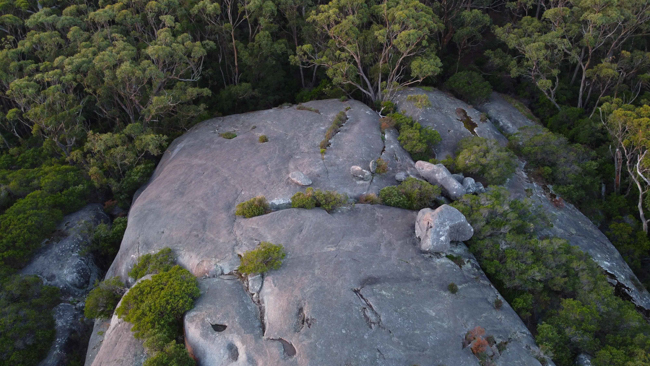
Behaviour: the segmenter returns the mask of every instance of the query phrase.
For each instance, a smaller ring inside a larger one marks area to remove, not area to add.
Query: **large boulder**
[[[441,187],[444,194],[453,200],[457,200],[467,193],[462,184],[456,180],[446,167],[442,164],[433,164],[422,161],[418,161],[415,166],[421,176],[430,183]]]
[[[449,252],[451,241],[466,241],[472,238],[474,232],[472,227],[468,222],[463,214],[455,208],[445,204],[434,210],[427,208],[420,210],[417,217],[415,225],[415,234],[420,240],[420,249],[425,252]]]
[[[493,359],[497,365],[539,365],[534,339],[515,312],[506,304],[498,310],[493,302],[500,297],[463,243],[452,243],[449,251],[463,260],[463,266],[445,257],[422,254],[413,230],[417,212],[384,206],[359,204],[330,214],[321,209],[282,209],[247,220],[234,215],[236,204],[262,194],[270,201],[288,198],[303,189],[287,179],[290,172],[299,170],[309,176],[315,189],[339,191],[353,197],[395,184],[396,172],[418,175],[412,160],[397,142],[395,130],[387,130],[382,140],[378,115],[361,103],[330,100],[305,104],[321,113],[282,108],[221,118],[203,122],[172,143],[150,181],[133,202],[129,217],[129,223],[119,252],[107,275],[128,279],[128,271],[140,256],[170,246],[181,265],[200,277],[201,296],[193,309],[186,314],[184,324],[187,345],[200,365],[247,364],[268,365],[405,365],[418,364],[477,365],[479,361],[468,348],[462,348],[462,339],[469,330],[479,325],[507,347]],[[137,365],[142,354],[141,345],[134,343],[128,325],[113,319],[101,346],[96,340],[91,347],[99,352],[92,365],[105,364],[114,353],[115,365]],[[256,247],[262,240],[284,245],[287,255],[280,269],[249,280],[232,275],[239,262],[239,256]],[[365,167],[380,156],[387,163],[389,174],[375,174],[370,181],[357,181],[350,173],[350,166]],[[319,144],[336,114],[345,110],[348,118],[322,156]],[[230,141],[219,136],[217,131],[236,131],[238,136]],[[269,136],[267,144],[257,144],[257,133]],[[461,289],[454,295],[447,288],[452,281]]]
[[[78,211],[64,217],[63,221],[57,226],[57,235],[45,242],[43,247],[34,257],[26,267],[22,269],[21,274],[26,275],[37,275],[43,280],[44,284],[60,288],[64,296],[77,297],[85,295],[92,287],[100,275],[100,271],[88,249],[91,243],[93,228],[102,223],[110,222],[109,217],[105,214],[101,205],[97,204],[90,204]]]

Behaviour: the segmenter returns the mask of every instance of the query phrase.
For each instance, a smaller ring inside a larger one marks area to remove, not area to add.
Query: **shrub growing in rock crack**
[[[347,120],[347,115],[345,111],[340,111],[335,117],[332,123],[326,132],[324,139],[320,143],[321,154],[325,154],[323,150],[326,150],[330,143],[331,138],[339,131],[341,127]],[[349,109],[348,107],[346,111]]]
[[[99,318],[110,318],[112,315],[119,301],[126,290],[124,283],[118,277],[114,277],[99,283],[87,296],[84,311],[85,317],[90,319]]]
[[[402,146],[411,156],[415,160],[422,160],[426,161],[433,157],[433,146],[441,141],[440,133],[428,127],[423,127],[411,118],[398,113],[393,113],[388,116],[392,121],[391,123],[398,129],[399,133],[398,140]]]
[[[378,174],[383,174],[387,172],[388,172],[388,163],[384,160],[382,158],[378,158],[376,161],[377,165],[375,172]]]
[[[268,142],[268,139],[266,135],[263,135],[259,136],[258,140],[260,143],[264,143]]]
[[[368,194],[365,194],[360,196],[359,201],[360,204],[370,204],[372,205],[377,204],[381,204],[381,201],[378,196],[372,193]]]
[[[440,187],[432,185],[430,183],[411,177],[409,177],[397,186],[389,186],[381,189],[379,197],[384,205],[414,210],[419,210],[426,207],[432,207],[436,205],[435,200],[441,193]]]
[[[411,95],[407,96],[407,101],[414,103],[415,106],[419,109],[420,109],[431,106],[432,105],[427,95],[423,94],[419,94],[415,95]]]
[[[489,185],[497,185],[504,184],[515,172],[517,165],[517,158],[515,154],[506,148],[499,145],[495,140],[478,137],[468,137],[459,141],[456,159],[454,162],[455,169],[460,171],[467,175],[473,175],[484,179]]]
[[[320,207],[324,209],[328,212],[332,212],[336,208],[346,205],[349,198],[346,195],[338,193],[334,191],[327,191],[315,190],[310,187],[304,192],[298,192],[292,196],[291,200],[292,204],[292,208],[300,208],[311,209],[316,207]]]
[[[240,203],[236,206],[235,214],[238,216],[242,216],[245,218],[249,218],[262,215],[270,212],[270,206],[264,196],[258,196],[247,201]]]
[[[274,270],[279,269],[286,254],[282,245],[276,245],[269,242],[261,242],[257,248],[243,254],[240,265],[238,269],[239,273],[246,275],[259,274]]]
[[[136,264],[129,272],[129,276],[135,280],[136,280],[148,274],[156,274],[170,270],[175,264],[176,259],[171,249],[169,248],[165,248],[154,254],[146,254],[141,256]]]
[[[307,188],[305,192],[298,192],[293,195],[291,199],[291,208],[300,208],[311,209],[316,207],[316,200],[313,194],[313,188]]]
[[[222,137],[222,138],[229,139],[233,139],[238,136],[237,135],[237,134],[231,131],[227,131],[229,132],[225,132],[218,135]]]
[[[455,294],[457,293],[459,289],[457,285],[455,283],[451,283],[448,285],[448,289],[450,293]]]

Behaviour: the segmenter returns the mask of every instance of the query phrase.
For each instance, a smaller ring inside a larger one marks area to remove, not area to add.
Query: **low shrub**
[[[91,243],[90,249],[93,253],[96,259],[104,266],[108,266],[117,253],[119,249],[123,236],[127,227],[128,219],[125,217],[118,217],[113,222],[111,226],[103,223],[99,224],[95,229]]]
[[[454,167],[466,175],[477,176],[482,179],[490,185],[497,185],[504,184],[515,172],[517,165],[517,158],[515,154],[506,148],[499,145],[496,141],[479,137],[468,137],[459,141]]]
[[[380,112],[382,115],[386,115],[394,113],[397,111],[396,105],[391,101],[382,101],[380,104]]]
[[[301,104],[300,104],[295,108],[298,110],[302,110],[309,111],[320,114],[320,111],[317,109],[310,107],[305,106]]]
[[[388,116],[392,121],[391,123],[398,129],[399,133],[398,140],[403,148],[408,152],[414,160],[422,160],[426,161],[433,157],[433,146],[441,141],[440,133],[428,127],[423,127],[411,118],[398,113],[394,113]]]
[[[113,185],[114,187],[114,195],[118,202],[119,206],[125,209],[130,207],[134,195],[151,177],[155,170],[156,164],[151,161],[147,161],[134,167],[127,172],[122,180],[118,183]]]
[[[420,109],[427,107],[429,107],[432,105],[427,95],[423,94],[418,94],[416,95],[408,95],[407,97],[407,101],[410,102],[414,103],[415,106]]]
[[[258,139],[259,143],[265,143],[269,141],[266,135],[260,135]]]
[[[220,133],[219,136],[226,139],[233,139],[238,136],[237,135],[235,132],[229,131],[228,132]]]
[[[292,208],[302,208],[311,209],[316,207],[320,207],[324,209],[328,212],[332,212],[336,208],[346,205],[348,200],[348,196],[332,191],[327,191],[315,190],[310,187],[304,192],[298,192],[292,196],[291,200],[292,202]]]
[[[457,285],[455,283],[451,283],[448,285],[448,289],[450,293],[455,294],[457,293],[459,289]]]
[[[126,290],[124,283],[117,277],[113,277],[113,278],[102,281],[87,295],[84,311],[85,317],[90,319],[101,318],[111,318],[116,307]]]
[[[195,300],[200,294],[197,279],[188,271],[177,265],[173,267],[168,271],[155,274],[151,278],[140,282],[133,286],[123,298],[121,305],[117,308],[116,313],[119,317],[133,324],[132,330],[136,338],[148,338],[154,336],[158,336],[168,342],[175,340],[181,326],[183,314],[192,308]]]
[[[261,242],[257,248],[243,254],[238,271],[244,275],[259,274],[278,269],[281,267],[282,261],[286,256],[286,253],[282,245],[276,245],[269,242]]]
[[[129,276],[135,280],[137,280],[148,274],[158,274],[170,270],[175,264],[176,259],[171,249],[169,248],[165,248],[154,254],[146,254],[141,256],[136,264],[129,272]]]
[[[145,345],[148,351],[153,353],[153,356],[147,358],[143,364],[143,366],[196,366],[196,361],[191,357],[186,348],[185,345],[177,343],[172,341],[167,343],[162,346],[150,346],[151,342]]]
[[[414,210],[419,210],[426,207],[434,207],[436,204],[435,200],[441,193],[440,187],[432,185],[430,183],[410,177],[396,186],[389,186],[380,190],[379,198],[383,204],[390,206]]]
[[[332,123],[326,132],[324,139],[320,143],[321,154],[325,154],[323,150],[325,150],[329,147],[331,138],[339,131],[342,126],[347,120],[347,115],[345,111],[340,111],[335,117]]]
[[[378,174],[383,174],[387,172],[388,172],[388,163],[384,160],[382,158],[378,158],[376,161],[377,165],[375,172]]]
[[[368,194],[364,194],[360,196],[359,201],[360,204],[369,204],[373,205],[377,204],[381,204],[381,201],[378,196],[372,193]]]
[[[471,104],[479,104],[485,102],[490,96],[492,89],[490,83],[485,80],[480,73],[472,71],[463,71],[455,74],[450,77],[445,84],[445,87],[451,91],[457,97]]]
[[[270,212],[270,206],[264,196],[258,196],[247,201],[240,203],[236,206],[235,214],[238,216],[242,216],[245,218],[249,218],[262,215]]]

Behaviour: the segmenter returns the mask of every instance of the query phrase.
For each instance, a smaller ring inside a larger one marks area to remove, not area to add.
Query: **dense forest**
[[[148,180],[167,145],[195,124],[208,118],[325,98],[355,98],[386,114],[395,91],[408,86],[439,87],[476,106],[487,100],[492,90],[506,95],[517,108],[547,128],[531,137],[523,133],[511,138],[511,149],[496,156],[523,156],[533,177],[552,187],[556,195],[580,208],[611,240],[646,287],[650,286],[650,192],[650,2],[643,0],[285,0],[0,0],[0,301],[0,365],[35,365],[45,355],[54,336],[49,310],[60,301],[56,289],[41,285],[40,279],[16,275],[66,215],[93,201],[127,211],[136,190]],[[540,288],[524,299],[519,291],[514,298],[534,302],[519,312],[542,346],[558,365],[569,365],[580,351],[596,356],[595,365],[650,365],[650,328],[633,307],[613,302],[606,306],[577,297],[581,284],[544,283],[534,272],[523,272],[515,280],[494,274],[502,289],[510,288],[506,281],[535,282]],[[119,221],[116,232],[100,232],[93,250],[107,268],[117,251],[125,222]],[[590,286],[605,294],[598,270],[587,264],[573,271],[595,282]],[[573,249],[541,242],[535,248],[567,252],[576,266],[584,260]],[[614,315],[621,319],[625,329],[599,329]],[[478,256],[491,250],[483,246],[471,248]],[[573,299],[559,304],[553,297]]]

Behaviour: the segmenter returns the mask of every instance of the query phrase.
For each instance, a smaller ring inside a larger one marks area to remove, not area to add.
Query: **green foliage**
[[[459,72],[450,77],[445,84],[446,87],[459,98],[471,104],[479,104],[487,101],[492,91],[491,85],[479,73],[472,71],[462,71],[464,72]]]
[[[238,136],[237,135],[236,133],[231,131],[226,131],[228,132],[221,133],[218,135],[226,139],[233,139]]]
[[[384,115],[388,115],[397,112],[397,108],[395,104],[391,101],[382,101],[380,104],[380,109],[382,114]]]
[[[170,270],[153,275],[150,279],[144,280],[133,286],[123,298],[121,305],[117,308],[116,313],[119,317],[133,324],[132,330],[136,338],[148,338],[154,336],[159,336],[168,342],[173,341],[180,332],[183,314],[192,308],[194,301],[200,294],[196,278],[188,271],[178,266],[174,266]]]
[[[137,190],[149,180],[155,169],[155,163],[151,161],[146,161],[129,170],[125,175],[125,177],[118,182],[114,187],[114,194],[119,206],[123,208],[127,208],[130,207],[132,199]]]
[[[260,143],[264,143],[269,141],[267,136],[265,135],[260,135],[258,139],[259,144]]]
[[[129,276],[135,280],[137,280],[148,274],[156,274],[165,272],[170,270],[175,264],[176,259],[175,256],[170,248],[165,248],[154,254],[148,254],[142,255],[134,266],[129,272]]]
[[[320,114],[320,111],[317,109],[310,107],[305,106],[301,104],[299,104],[296,108],[296,110],[301,110],[310,111],[315,113]]]
[[[267,242],[261,242],[257,248],[247,252],[245,252],[241,258],[241,263],[238,269],[239,272],[244,275],[258,274],[267,272],[271,270],[276,270],[280,268],[282,264],[282,260],[287,256],[282,245],[277,245]]]
[[[238,216],[242,216],[245,218],[249,218],[266,214],[270,212],[270,207],[265,197],[263,196],[258,196],[247,201],[240,203],[236,206],[235,214]]]
[[[492,188],[487,193],[477,196],[467,195],[452,204],[464,214],[474,229],[474,237],[467,243],[487,275],[522,318],[537,326],[537,343],[552,356],[557,365],[565,366],[572,365],[574,356],[582,352],[594,354],[608,347],[623,349],[628,361],[638,352],[646,352],[650,349],[647,336],[650,329],[632,304],[617,297],[600,269],[587,254],[563,240],[554,237],[539,239],[536,235],[548,225],[546,219],[526,201],[512,200],[504,188]]]
[[[427,95],[425,94],[416,94],[412,95],[408,95],[407,97],[407,101],[414,103],[414,104],[417,108],[422,109],[428,107],[432,105]]]
[[[414,178],[410,177],[396,186],[389,186],[380,190],[379,198],[383,204],[390,206],[413,210],[419,210],[428,207],[434,207],[436,204],[436,199],[441,193],[440,187],[429,184],[430,183]]]
[[[320,207],[324,209],[328,212],[331,212],[337,208],[346,205],[348,200],[347,196],[333,191],[327,191],[315,190],[310,187],[304,192],[298,192],[292,196],[291,200],[292,204],[292,208],[300,208],[311,209],[315,207]]]
[[[399,132],[398,140],[404,149],[411,154],[412,160],[429,160],[433,154],[433,146],[441,141],[440,133],[428,127],[423,127],[418,123],[409,117],[396,113],[387,116],[393,121]]]
[[[329,147],[331,138],[339,131],[342,126],[347,120],[347,115],[345,111],[340,111],[335,117],[332,123],[326,132],[324,139],[320,143],[321,154],[324,154],[324,150],[325,150]]]
[[[477,176],[484,180],[491,185],[497,185],[504,184],[514,173],[518,164],[516,156],[509,150],[499,145],[495,140],[478,137],[468,137],[459,141],[454,165],[455,169],[461,171],[466,175]]]
[[[454,283],[450,283],[448,286],[448,291],[453,294],[455,294],[457,293],[459,289],[458,286]]]
[[[55,336],[55,321],[52,314],[52,310],[59,302],[59,292],[58,288],[43,285],[41,279],[35,276],[13,276],[3,279],[0,283],[0,364],[5,365],[31,366],[36,365],[45,357]]]
[[[643,265],[642,259],[647,258],[650,248],[650,240],[646,234],[639,227],[638,222],[633,222],[633,225],[623,222],[614,221],[609,225],[608,229],[605,233],[612,243],[623,257],[633,271],[642,281],[646,282],[649,275]]]
[[[87,295],[84,311],[85,317],[90,319],[101,318],[111,318],[116,307],[126,290],[126,288],[122,281],[117,277],[113,277],[113,278],[102,281]]]
[[[387,172],[388,172],[388,163],[384,160],[382,158],[378,158],[376,161],[377,165],[375,172],[377,174],[383,174]]]
[[[151,357],[147,358],[143,364],[143,366],[195,366],[196,362],[189,354],[185,346],[175,342],[169,342],[161,349],[156,349],[156,351]],[[151,350],[150,346],[147,350]]]
[[[124,217],[118,217],[113,222],[111,226],[103,223],[99,224],[95,229],[91,244],[91,249],[94,253],[96,258],[103,262],[107,262],[108,265],[112,259],[117,254],[125,231],[127,227],[128,218]]]

